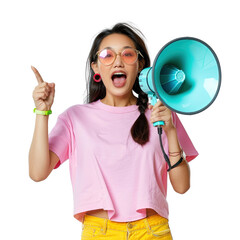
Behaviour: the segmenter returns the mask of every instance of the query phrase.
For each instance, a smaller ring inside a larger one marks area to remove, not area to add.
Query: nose
[[[116,58],[114,62],[114,67],[123,67],[123,63],[120,52],[119,54],[116,55]]]

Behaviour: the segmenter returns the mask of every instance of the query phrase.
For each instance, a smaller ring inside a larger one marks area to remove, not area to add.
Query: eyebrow
[[[125,46],[121,49],[134,48],[130,46],[129,46]],[[107,47],[102,50],[106,49],[110,49],[113,50],[115,49],[111,47]]]
[[[123,48],[123,49],[132,48],[134,48],[130,46],[126,46],[124,47]]]

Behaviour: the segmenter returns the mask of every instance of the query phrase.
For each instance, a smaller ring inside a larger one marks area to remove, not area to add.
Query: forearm
[[[169,173],[170,181],[175,191],[179,193],[185,193],[190,187],[190,169],[188,164],[186,160],[184,158],[182,162],[182,163],[176,167],[170,170]],[[178,140],[176,128],[174,127],[172,128],[166,132],[165,132],[167,136],[169,148],[169,152],[180,152],[181,148]],[[169,156],[169,158],[171,166],[172,166],[177,162],[178,162],[181,156],[179,155],[177,156]]]
[[[50,161],[49,153],[48,136],[48,120],[49,116],[40,115],[36,115],[35,127],[32,141],[31,146],[29,152],[29,174],[31,178],[35,181],[40,181],[46,178],[49,171]]]

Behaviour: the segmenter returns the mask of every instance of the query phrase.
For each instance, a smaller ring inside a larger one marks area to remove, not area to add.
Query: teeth
[[[125,74],[120,72],[118,73],[114,73],[114,75],[125,75]]]
[[[113,81],[115,77],[116,78],[124,76],[126,78],[127,77],[125,73],[121,72],[117,72],[112,75],[112,79]]]

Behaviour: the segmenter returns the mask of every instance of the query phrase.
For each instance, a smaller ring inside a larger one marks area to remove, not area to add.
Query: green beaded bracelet
[[[37,114],[44,115],[49,115],[53,112],[50,110],[46,111],[42,111],[38,110],[35,108],[34,108],[33,112]]]

